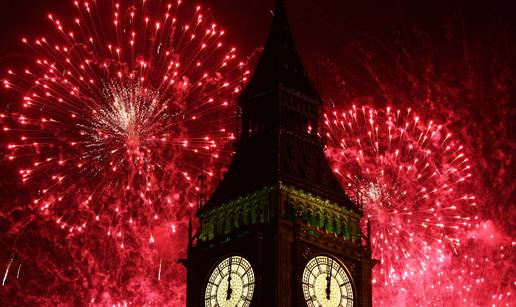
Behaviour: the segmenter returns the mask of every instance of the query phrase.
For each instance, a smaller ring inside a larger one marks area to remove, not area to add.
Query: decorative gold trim
[[[299,220],[308,225],[343,237],[348,240],[354,241],[360,239],[360,214],[351,210],[292,186],[283,185],[281,182],[274,186],[269,186],[205,211],[200,214],[201,224],[199,238],[203,241],[212,239],[218,234],[229,234],[233,229],[237,229],[244,225],[264,223],[270,221],[273,217],[281,214],[285,218],[294,221]],[[279,205],[284,207],[275,207],[271,199],[275,197],[285,197],[285,202],[279,201]]]

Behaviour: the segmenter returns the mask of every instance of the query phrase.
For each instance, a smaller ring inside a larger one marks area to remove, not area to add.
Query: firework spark
[[[73,1],[76,18],[60,18],[53,14],[47,16],[54,31],[45,36],[23,37],[21,43],[32,51],[34,61],[25,68],[10,68],[3,83],[5,89],[20,95],[20,103],[1,114],[2,129],[7,143],[7,160],[19,173],[21,183],[31,194],[31,202],[1,212],[8,218],[10,229],[2,246],[13,252],[4,273],[2,290],[8,291],[5,297],[40,305],[63,303],[84,304],[152,303],[158,305],[181,303],[184,298],[184,272],[176,262],[186,247],[185,226],[196,204],[197,194],[204,193],[215,183],[231,156],[235,117],[234,102],[249,73],[237,58],[236,48],[226,42],[224,29],[203,14],[201,7],[180,2],[140,1],[126,0],[117,2]],[[42,288],[38,280],[49,275],[54,277],[45,298],[32,295]],[[57,290],[61,284],[74,284],[79,286]],[[45,252],[45,243],[53,245],[52,252]],[[17,212],[23,212],[23,218],[17,220]]]
[[[224,30],[204,17],[200,7],[196,7],[189,23],[180,21],[182,2],[155,7],[148,3],[116,3],[112,8],[111,26],[107,27],[104,20],[98,18],[106,8],[94,2],[74,1],[78,16],[71,25],[53,15],[47,15],[59,35],[22,38],[22,42],[36,51],[35,65],[20,72],[10,70],[3,86],[23,93],[22,110],[4,116],[4,131],[11,135],[9,159],[18,164],[22,182],[35,182],[41,184],[33,203],[44,212],[51,212],[58,224],[71,232],[83,231],[92,220],[101,220],[110,225],[110,233],[118,233],[123,223],[139,223],[151,226],[154,219],[174,217],[169,211],[170,204],[181,202],[193,204],[192,196],[181,192],[191,193],[198,175],[214,176],[205,160],[217,160],[221,149],[232,137],[233,110],[227,107],[245,79],[242,63],[236,61],[236,49],[224,42]],[[201,159],[195,155],[211,157]]]
[[[343,112],[335,109],[324,115],[328,144],[327,153],[348,194],[363,207],[365,214],[364,222],[370,220],[372,229],[371,238],[373,257],[381,261],[374,269],[375,303],[382,305],[389,305],[401,301],[411,301],[418,305],[439,305],[446,300],[456,300],[460,304],[478,304],[481,292],[470,290],[481,270],[463,264],[459,254],[468,261],[482,256],[459,252],[472,249],[472,245],[482,245],[470,235],[481,227],[482,223],[475,214],[478,210],[475,195],[469,192],[472,178],[472,166],[464,148],[446,128],[431,121],[425,122],[410,109],[398,110],[390,108],[354,107]],[[507,292],[500,297],[500,303],[507,302]],[[495,289],[483,287],[482,291],[501,292]],[[462,270],[457,276],[448,274],[458,269]],[[481,263],[479,267],[484,269],[485,265]]]

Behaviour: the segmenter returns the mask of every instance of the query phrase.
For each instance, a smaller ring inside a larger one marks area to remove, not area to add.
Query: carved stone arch
[[[230,232],[232,228],[232,223],[233,221],[231,212],[228,212],[224,217],[224,233],[226,234]]]
[[[233,227],[236,228],[241,228],[239,227],[243,224],[242,221],[242,211],[240,210],[235,210],[232,212],[233,220]]]
[[[319,228],[321,228],[323,227],[324,217],[323,213],[320,209],[316,209],[315,211],[314,209],[312,220],[312,226]]]
[[[325,226],[326,217],[323,211],[319,210],[317,210],[318,221],[317,226],[318,228],[323,229]]]
[[[224,231],[225,221],[224,216],[216,216],[215,219],[214,224],[215,222],[215,235],[224,233]]]
[[[342,221],[343,221],[341,216],[337,216],[335,222],[335,232],[337,235],[341,235],[342,233]]]
[[[320,209],[318,209],[317,212],[319,217],[318,226],[319,228],[324,229],[326,225],[326,222],[328,217],[324,211]]]
[[[253,208],[253,210],[251,210],[251,223],[254,224],[257,222],[257,213],[256,208]]]
[[[205,240],[207,238],[208,234],[209,223],[206,219],[206,221],[200,225],[199,234],[199,239],[201,240]]]
[[[310,213],[300,200],[296,198],[290,198],[291,205],[293,217],[294,220],[298,218],[302,221],[308,221],[310,216]],[[300,213],[301,213],[301,217],[296,216]]]
[[[327,215],[325,223],[326,225],[325,224],[326,231],[330,233],[334,233],[335,231],[335,222],[337,219],[337,218],[334,213],[332,215],[331,213]]]
[[[242,216],[242,221],[243,225],[247,225],[249,224],[251,219],[250,216],[250,208],[246,206],[247,207],[244,207],[241,214]]]
[[[301,217],[301,221],[305,223],[309,223],[309,222],[311,218],[312,213],[310,209],[306,209],[304,210],[302,209]]]
[[[289,220],[293,221],[297,218],[296,217],[297,208],[292,197],[288,196],[287,195],[285,207],[286,208],[285,211],[286,216]]]
[[[209,235],[208,236],[210,240],[214,238],[216,234],[216,227],[217,229],[216,221],[211,221],[209,225],[209,227],[208,231]]]
[[[317,225],[318,219],[317,212],[311,208],[308,210],[309,216],[308,224],[315,227]]]
[[[351,230],[350,225],[347,221],[346,223],[344,223],[343,235],[346,240],[350,240],[351,238]]]

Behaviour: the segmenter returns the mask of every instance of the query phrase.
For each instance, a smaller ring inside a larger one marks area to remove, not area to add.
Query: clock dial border
[[[231,274],[238,274],[239,270],[234,271],[235,266],[240,268],[244,268],[244,272],[238,277],[247,276],[247,283],[241,287],[248,287],[246,294],[241,296],[237,302],[236,307],[249,307],[253,299],[255,293],[256,279],[253,265],[251,263],[247,258],[239,254],[230,254],[222,257],[217,261],[215,263],[209,271],[209,273],[205,279],[203,288],[202,305],[206,307],[220,306],[217,302],[217,297],[214,304],[212,299],[218,295],[218,289],[222,283],[227,284],[225,277],[229,275],[226,270],[230,267]],[[238,263],[234,262],[235,258],[239,259]],[[208,296],[208,289],[212,293]],[[221,277],[220,277],[221,274],[227,274]]]
[[[306,306],[318,306],[317,301],[314,296],[309,295],[310,292],[306,289],[311,286],[308,281],[305,277],[306,271],[308,270],[308,266],[312,261],[316,261],[316,258],[323,257],[332,261],[338,264],[342,269],[348,280],[348,281],[344,286],[347,294],[350,290],[353,296],[350,301],[348,301],[344,307],[351,307],[356,306],[357,301],[355,285],[355,282],[350,270],[344,262],[333,255],[326,253],[318,253],[310,256],[304,264],[300,277],[301,295]],[[308,275],[312,274],[311,272],[315,268],[313,268],[308,271]],[[314,265],[316,266],[322,265],[318,263]],[[340,285],[339,288],[343,288]]]

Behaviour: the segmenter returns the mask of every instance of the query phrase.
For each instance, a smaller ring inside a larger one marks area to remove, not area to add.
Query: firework
[[[324,116],[327,131],[326,136],[328,140],[327,153],[348,194],[363,207],[366,219],[372,223],[371,243],[373,247],[373,257],[381,261],[374,269],[375,298],[377,303],[400,294],[393,293],[393,289],[408,291],[423,280],[430,281],[441,272],[449,257],[461,244],[467,231],[479,225],[471,214],[476,208],[475,195],[464,192],[472,175],[470,161],[460,143],[443,127],[433,122],[425,122],[411,110],[379,109],[364,106],[359,108],[354,107],[344,112],[334,110]]]
[[[32,202],[43,214],[51,216],[60,227],[72,233],[81,232],[94,221],[106,226],[108,235],[117,234],[123,248],[123,225],[136,224],[147,226],[149,239],[153,241],[152,227],[168,220],[173,230],[173,220],[183,218],[176,213],[195,205],[195,196],[199,188],[198,177],[218,175],[213,168],[225,146],[233,137],[234,109],[230,107],[247,74],[236,57],[236,49],[224,41],[224,30],[204,16],[200,7],[186,7],[179,1],[168,4],[157,4],[150,1],[123,1],[108,8],[105,4],[87,1],[74,1],[77,17],[72,20],[61,19],[49,13],[48,18],[56,30],[50,36],[25,37],[20,40],[35,52],[35,63],[24,70],[11,69],[3,82],[4,88],[22,93],[21,105],[3,116],[3,132],[9,136],[8,157],[18,168],[22,183],[38,186]],[[104,18],[109,11],[112,18]]]
[[[13,67],[8,71],[2,87],[19,95],[19,100],[0,115],[9,165],[17,169],[22,187],[31,194],[29,203],[23,197],[2,209],[2,217],[6,217],[9,230],[3,237],[2,248],[11,254],[3,273],[2,296],[12,301],[41,305],[128,304],[182,304],[184,300],[184,272],[176,260],[186,252],[186,225],[195,208],[199,195],[206,195],[231,157],[235,118],[234,102],[249,73],[237,58],[237,49],[226,41],[224,30],[205,15],[200,7],[181,2],[141,1],[128,0],[116,2],[72,1],[76,17],[60,18],[53,14],[47,16],[52,28],[50,34],[21,37],[22,46],[31,50],[34,60],[25,67]],[[43,290],[41,284],[48,285],[43,296],[33,295]],[[52,276],[52,282],[41,282],[47,276]]]

